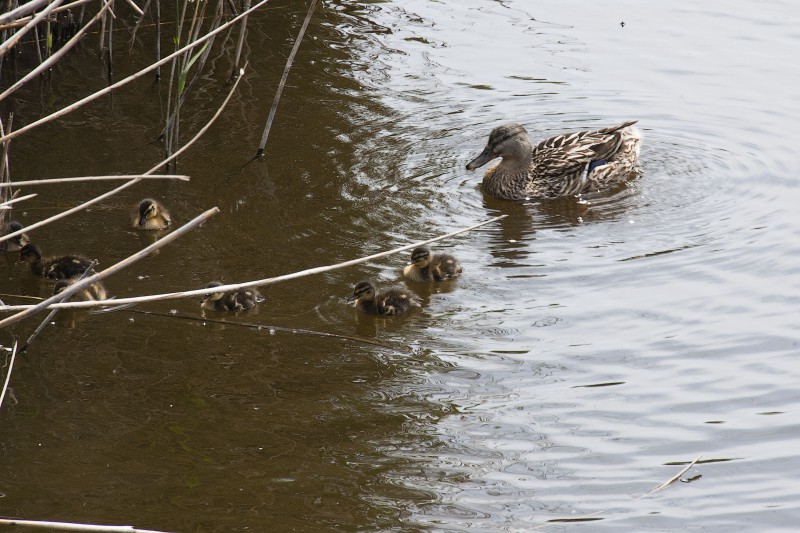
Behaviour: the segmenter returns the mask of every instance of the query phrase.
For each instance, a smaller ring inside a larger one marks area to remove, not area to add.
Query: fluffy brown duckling
[[[457,259],[450,255],[446,254],[431,254],[430,248],[424,247],[417,247],[412,251],[411,260],[407,266],[403,269],[403,274],[406,280],[417,282],[445,281],[454,279],[459,276],[463,269]]]
[[[19,253],[19,262],[25,262],[29,264],[31,273],[38,276],[43,276],[49,279],[67,279],[82,275],[88,268],[92,267],[92,260],[82,256],[70,255],[43,259],[39,249],[34,243],[29,243],[22,247]]]
[[[421,299],[415,294],[407,289],[393,288],[377,291],[372,283],[368,281],[361,281],[355,285],[353,293],[348,299],[349,303],[355,302],[356,309],[368,315],[390,316],[402,314],[412,309],[421,307]]]
[[[171,219],[168,210],[160,203],[154,199],[143,199],[132,211],[130,217],[132,228],[144,230],[163,230],[168,228],[171,224]]]
[[[13,252],[18,252],[23,247],[30,242],[28,235],[23,233],[13,238],[0,243],[0,251]],[[2,232],[3,235],[7,235],[23,229],[22,224],[16,221],[10,221]]]
[[[98,281],[79,291],[68,299],[74,301],[91,301],[106,300],[109,296],[107,290],[102,282]],[[59,294],[78,281],[78,278],[73,278],[69,279],[64,279],[57,281],[54,287],[53,295]]]
[[[223,292],[217,292],[203,296],[201,303],[201,308],[206,310],[215,311],[239,311],[251,309],[265,300],[262,294],[254,288],[248,289],[240,289]],[[217,280],[208,284],[205,288],[210,288],[222,286],[223,284]]]

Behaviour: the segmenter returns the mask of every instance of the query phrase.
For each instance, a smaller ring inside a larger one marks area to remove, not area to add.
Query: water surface
[[[433,530],[528,531],[793,530],[798,516],[797,389],[798,224],[796,133],[800,9],[787,1],[641,4],[630,0],[599,4],[571,1],[537,7],[521,0],[326,2],[316,14],[291,73],[264,158],[250,165],[285,60],[306,10],[300,2],[276,2],[249,21],[249,73],[222,118],[179,164],[191,183],[142,183],[103,204],[31,235],[47,253],[78,251],[110,265],[150,243],[151,237],[126,230],[126,212],[142,196],[162,197],[180,222],[216,205],[222,213],[175,244],[107,281],[112,294],[124,296],[197,288],[214,279],[245,281],[347,260],[441,234],[504,213],[507,219],[437,245],[465,263],[465,274],[454,286],[425,289],[423,312],[389,322],[356,316],[343,300],[363,277],[393,285],[406,255],[269,287],[260,310],[226,319],[365,337],[385,345],[129,313],[62,314],[15,366],[10,397],[0,409],[0,515],[188,531]],[[641,177],[616,189],[578,199],[513,204],[482,196],[479,174],[463,170],[497,124],[520,121],[534,137],[615,123],[636,118],[644,135]],[[139,172],[158,162],[162,106],[157,85],[147,78],[12,143],[13,179]],[[104,85],[93,39],[46,80],[19,93],[3,109],[24,124]],[[227,52],[213,57],[184,114],[186,136],[206,121],[224,96],[232,59]],[[13,212],[22,223],[32,223],[111,188],[106,183],[35,190],[41,195]],[[45,296],[51,289],[5,257],[1,292]],[[151,36],[146,28],[129,64],[114,67],[120,78],[152,59]],[[196,300],[142,305],[143,310],[200,316]],[[639,498],[701,455],[702,461],[666,490]],[[4,333],[3,343],[28,335],[39,320],[29,320]]]

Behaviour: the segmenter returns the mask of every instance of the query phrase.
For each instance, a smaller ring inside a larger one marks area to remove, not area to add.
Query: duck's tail
[[[639,121],[637,120],[630,120],[632,121],[627,121],[621,124],[614,126],[597,130],[598,133],[604,134],[608,134],[617,132],[635,124]]]

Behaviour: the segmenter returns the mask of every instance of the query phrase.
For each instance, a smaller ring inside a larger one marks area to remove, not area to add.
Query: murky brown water
[[[127,209],[145,195],[163,198],[181,222],[216,204],[222,213],[163,252],[108,280],[118,297],[201,287],[210,280],[245,281],[359,257],[508,213],[504,221],[439,245],[459,257],[467,270],[456,286],[425,295],[425,311],[400,321],[361,319],[343,302],[354,283],[367,276],[387,285],[396,281],[406,255],[270,287],[260,311],[228,319],[370,337],[389,346],[119,312],[96,315],[64,312],[17,363],[0,417],[0,516],[115,524],[183,531],[437,530],[524,531],[543,525],[545,530],[662,531],[794,530],[798,514],[800,367],[797,362],[798,255],[797,100],[800,8],[792,2],[562,3],[533,6],[521,0],[410,1],[381,3],[328,2],[316,15],[291,73],[264,160],[246,166],[256,149],[287,51],[306,11],[301,2],[276,1],[250,22],[248,57],[252,68],[222,118],[179,165],[191,183],[142,183],[103,205],[32,234],[47,253],[82,252],[109,266],[151,242],[126,228]],[[492,127],[511,120],[525,124],[534,137],[633,119],[641,120],[643,176],[629,186],[584,199],[522,205],[484,198],[464,164],[481,150]],[[151,80],[144,80],[11,144],[14,179],[141,172],[161,158],[158,135],[162,103]],[[14,110],[17,127],[104,85],[92,38],[62,64],[54,77],[17,94],[1,111]],[[231,58],[215,54],[185,113],[184,134],[200,126],[222,100]],[[27,225],[112,188],[108,183],[47,188],[13,213]],[[5,258],[0,292],[46,295],[51,289]],[[683,476],[701,478],[637,499],[702,454],[704,462]],[[147,29],[130,65],[116,64],[119,78],[153,57]],[[197,301],[173,301],[140,308],[199,316]],[[2,344],[27,336],[39,320],[29,320],[3,333]],[[592,515],[599,520],[575,524],[547,521]]]

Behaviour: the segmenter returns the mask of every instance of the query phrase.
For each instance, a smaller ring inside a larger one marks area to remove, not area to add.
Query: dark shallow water
[[[277,1],[250,21],[248,58],[252,68],[222,118],[179,164],[191,183],[143,183],[82,214],[32,233],[47,253],[78,251],[111,265],[152,241],[125,226],[128,208],[145,195],[163,198],[180,222],[218,205],[221,215],[157,254],[107,281],[112,294],[126,296],[198,288],[216,277],[235,283],[347,260],[451,231],[502,213],[509,218],[438,245],[462,259],[466,273],[455,285],[426,291],[424,311],[397,321],[358,318],[343,300],[362,277],[394,284],[406,255],[271,286],[260,310],[227,319],[369,337],[387,348],[346,340],[126,313],[63,313],[17,363],[0,417],[0,516],[113,524],[182,531],[438,530],[767,531],[794,530],[799,514],[797,309],[800,298],[796,129],[800,9],[793,2],[561,3],[534,7],[521,0],[412,1],[379,3],[326,2],[313,21],[291,73],[264,159],[250,165],[291,42],[306,11],[300,2]],[[623,187],[584,198],[519,204],[485,198],[464,164],[481,150],[492,127],[513,120],[524,124],[534,137],[610,124],[636,118],[644,135],[641,177]],[[13,179],[141,172],[161,159],[156,137],[164,103],[148,78],[11,143]],[[104,85],[92,38],[51,77],[0,105],[22,125]],[[203,125],[228,90],[222,83],[231,67],[228,53],[214,55],[184,114],[184,133]],[[31,189],[40,195],[13,212],[26,225],[113,188],[108,183]],[[0,292],[46,296],[50,289],[5,257]],[[200,316],[197,300],[142,305],[144,310]],[[702,461],[683,477],[703,476],[639,499],[701,454]],[[130,65],[116,65],[119,78],[151,59],[150,39],[140,42]],[[2,344],[26,337],[39,321],[31,319],[3,332]],[[547,522],[591,516],[597,521]]]

